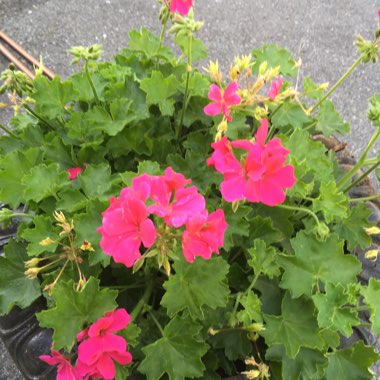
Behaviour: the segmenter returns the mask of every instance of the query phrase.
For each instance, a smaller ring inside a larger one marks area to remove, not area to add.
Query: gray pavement
[[[241,0],[194,0],[195,11],[198,19],[203,20],[205,24],[199,35],[205,42],[212,60],[218,58],[223,67],[227,68],[235,55],[249,52],[264,43],[275,43],[290,50],[298,57],[299,47],[303,46],[301,55],[303,62],[301,75],[310,75],[315,81],[335,83],[357,57],[353,41],[355,33],[359,33],[370,39],[377,24],[377,10],[380,6],[380,0],[348,0],[344,1],[314,0],[269,0],[265,1]],[[108,59],[120,48],[127,45],[129,29],[144,25],[158,32],[161,26],[156,18],[159,7],[154,0],[7,0],[0,0],[0,27],[35,56],[42,55],[46,66],[65,77],[75,70],[69,66],[70,57],[67,51],[71,46],[102,43],[105,51],[104,58]],[[380,65],[367,64],[361,66],[333,96],[338,109],[351,125],[351,131],[347,138],[351,145],[351,151],[357,154],[363,151],[372,133],[372,128],[366,117],[369,96],[380,90]],[[4,350],[0,344],[0,380],[21,378],[6,357]],[[0,59],[0,70],[4,69],[5,61]]]

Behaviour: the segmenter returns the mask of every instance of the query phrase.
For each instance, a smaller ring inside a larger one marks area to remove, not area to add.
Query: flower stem
[[[334,91],[341,85],[354,70],[362,61],[364,56],[362,54],[352,65],[345,73],[336,83],[317,103],[312,109],[311,108],[310,114],[314,112]]]
[[[26,213],[14,213],[10,216],[13,217],[28,217],[33,219],[34,217],[34,215]]]
[[[377,128],[374,133],[369,142],[364,152],[357,162],[348,173],[347,173],[339,180],[337,184],[338,190],[342,190],[343,188],[350,179],[354,176],[364,163],[369,152],[372,147],[377,140],[380,135],[380,128]]]
[[[88,62],[89,61],[85,60],[85,72],[91,88],[97,105],[98,105],[99,107],[100,103],[96,90],[96,89],[94,84],[90,73],[88,67]]]
[[[158,49],[157,47],[156,55],[158,54],[162,46],[166,30],[167,26],[168,19],[170,14],[170,10],[169,7],[167,7],[165,16],[164,17],[163,23],[160,35],[160,39]]]
[[[0,129],[2,130],[11,136],[16,138],[18,139],[19,137],[9,129],[1,124],[0,125]]]
[[[43,124],[47,127],[54,130],[54,129],[47,121],[32,110],[28,105],[24,104],[24,108],[31,114],[36,118]]]
[[[377,162],[377,163],[372,166],[357,179],[347,187],[343,190],[343,192],[347,192],[352,188],[356,186],[358,184],[365,178],[380,165],[380,161]]]
[[[148,283],[144,293],[142,297],[137,304],[131,313],[131,320],[134,321],[138,316],[143,308],[148,302],[153,290],[154,284],[154,283],[151,279]]]
[[[310,210],[306,208],[293,206],[285,205],[281,204],[276,206],[277,207],[289,210],[297,211],[306,213],[313,217],[317,224],[318,225],[320,224],[319,220],[315,213]]]
[[[148,312],[153,321],[154,321],[163,337],[165,336],[164,331],[161,325],[157,319],[151,311],[149,310]]]
[[[188,45],[187,64],[187,70],[186,81],[184,99],[183,104],[179,125],[177,131],[177,140],[178,142],[180,138],[182,133],[182,129],[185,112],[188,104],[189,98],[189,84],[191,72],[191,64],[192,42],[192,34],[190,34],[189,37]]]
[[[242,295],[240,291],[237,295],[234,306],[233,310],[229,319],[229,326],[233,326],[233,321],[234,323],[236,313],[239,305],[240,301]]]
[[[350,199],[350,202],[354,202],[369,201],[376,199],[378,199],[380,196],[380,194],[377,194],[369,196],[365,197],[355,198]]]

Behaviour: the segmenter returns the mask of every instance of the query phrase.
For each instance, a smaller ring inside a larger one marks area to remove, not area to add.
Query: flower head
[[[277,80],[278,81],[272,81],[270,87],[268,91],[268,96],[271,100],[275,100],[279,93],[281,89],[282,85],[282,78],[280,75]]]
[[[71,365],[70,361],[66,358],[59,352],[53,350],[50,355],[43,355],[38,358],[43,361],[52,366],[57,365],[58,366],[57,371],[57,380],[80,380],[83,378],[79,374],[77,370]]]
[[[112,256],[116,263],[122,263],[128,267],[132,267],[135,261],[141,257],[140,250],[141,243],[147,248],[154,244],[156,237],[156,230],[152,221],[148,218],[149,213],[143,199],[141,198],[143,194],[132,189],[127,188],[122,191],[120,198],[111,198],[109,208],[103,212],[102,226],[97,230],[102,236],[100,243],[101,247],[107,255]]]
[[[290,165],[284,165],[286,157],[289,153],[282,145],[281,141],[277,138],[272,139],[266,143],[268,131],[268,121],[263,119],[255,137],[256,143],[246,140],[236,140],[228,144],[227,137],[213,144],[214,152],[210,159],[207,161],[208,165],[213,166],[216,170],[224,175],[224,179],[221,185],[221,192],[224,199],[230,202],[242,200],[246,199],[251,202],[261,202],[271,207],[284,202],[285,198],[284,188],[291,188],[294,184],[296,180],[294,176],[294,168]],[[237,160],[233,152],[232,148],[241,149],[245,151],[245,159]]]
[[[183,234],[182,239],[183,254],[186,260],[191,263],[193,262],[196,256],[200,256],[206,259],[210,259],[213,252],[217,254],[219,253],[219,247],[223,247],[224,234],[228,224],[226,223],[223,210],[219,209],[208,216],[207,211],[193,216],[186,224],[186,229]]]
[[[171,0],[170,3],[170,11],[173,13],[179,13],[184,16],[187,16],[192,6],[192,0]]]
[[[78,334],[78,340],[82,340],[78,348],[78,355],[77,368],[80,375],[84,376],[99,377],[108,380],[114,379],[116,372],[114,361],[120,364],[124,365],[128,364],[132,361],[132,357],[130,353],[126,351],[127,347],[127,343],[124,338],[113,333],[123,329],[130,323],[130,317],[125,309],[119,309],[106,313],[103,317],[99,319],[87,329]]]
[[[68,178],[71,180],[73,180],[77,178],[78,176],[83,170],[81,167],[74,167],[76,168],[71,168],[67,170],[68,174]]]
[[[236,94],[238,87],[238,82],[231,82],[225,90],[221,89],[217,86],[215,84],[211,84],[208,96],[212,102],[204,108],[204,114],[211,116],[215,116],[223,113],[225,117],[228,121],[232,121],[232,117],[230,115],[230,106],[239,104],[241,100],[240,96]]]

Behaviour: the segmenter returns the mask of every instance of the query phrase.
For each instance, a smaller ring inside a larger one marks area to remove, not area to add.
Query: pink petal
[[[129,324],[130,320],[130,316],[126,310],[122,308],[121,308],[114,310],[112,314],[112,319],[113,319],[112,323],[109,327],[108,331],[113,332],[117,331],[122,330]]]
[[[296,182],[296,179],[294,175],[294,167],[290,165],[281,168],[276,172],[267,176],[266,177],[268,181],[272,182],[281,187],[288,188],[289,188],[293,187]]]
[[[210,104],[204,107],[204,113],[209,116],[215,116],[220,114],[221,112],[222,114],[222,107],[221,103],[210,103]]]
[[[105,355],[102,355],[97,363],[97,368],[100,373],[105,380],[111,380],[115,378],[116,372],[115,366],[114,363],[111,358],[108,354],[103,354]]]
[[[177,12],[184,16],[186,16],[189,12],[190,9],[192,5],[192,0],[172,0],[170,4],[170,10],[172,13]]]
[[[238,90],[238,83],[236,82],[231,82],[227,87],[224,92],[224,97],[225,101],[231,97],[237,94],[234,93]],[[240,101],[240,96],[239,98],[239,103]]]
[[[210,87],[209,91],[208,96],[209,99],[216,102],[220,102],[223,100],[222,93],[220,88],[214,84],[211,84]]]
[[[239,175],[235,175],[228,178],[230,179],[225,179],[221,184],[221,192],[224,199],[229,202],[232,202],[244,199],[245,198],[244,194],[245,182],[245,178]]]
[[[259,145],[264,146],[268,133],[269,126],[268,125],[268,120],[266,119],[262,119],[260,122],[260,126],[257,131],[255,137],[256,141]]]
[[[261,202],[269,206],[274,206],[278,204],[280,204],[284,202],[286,197],[284,192],[281,187],[277,185],[270,181],[262,181],[261,183],[260,181],[258,192],[260,199]]]
[[[71,180],[73,180],[77,178],[78,176],[83,170],[81,167],[77,167],[75,168],[71,168],[67,170],[68,174],[68,178]]]
[[[148,248],[152,246],[156,240],[157,232],[152,220],[148,219],[146,219],[140,226],[140,237],[142,241],[145,248]]]
[[[122,365],[126,365],[131,363],[132,361],[132,355],[128,352],[120,352],[114,351],[116,352],[111,352],[110,355],[114,361],[115,360],[118,363]]]

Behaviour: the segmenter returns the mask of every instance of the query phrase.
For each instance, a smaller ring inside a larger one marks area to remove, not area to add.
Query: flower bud
[[[33,279],[37,278],[38,275],[41,269],[42,268],[33,267],[35,268],[30,268],[25,271],[24,273],[29,279]]]
[[[374,227],[366,228],[365,229],[366,233],[369,235],[376,235],[380,234],[380,228],[376,226],[372,226]]]
[[[82,245],[80,247],[81,250],[84,251],[90,251],[94,252],[94,249],[89,241],[85,240],[84,240]]]
[[[26,268],[32,268],[37,267],[40,261],[44,259],[34,258],[24,262],[25,269]]]
[[[48,246],[52,244],[57,243],[49,237],[46,238],[39,242],[39,245],[44,246]]]
[[[370,250],[365,253],[365,258],[370,261],[376,261],[377,259],[378,253],[379,255],[379,249],[372,249],[374,250]]]

